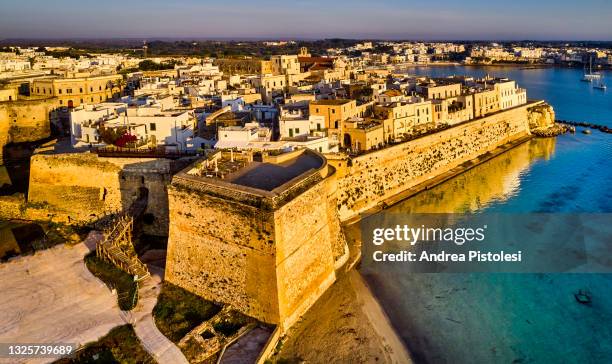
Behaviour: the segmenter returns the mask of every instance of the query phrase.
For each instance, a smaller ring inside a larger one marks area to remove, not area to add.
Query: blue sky
[[[62,38],[67,37],[128,38],[182,37],[189,38],[311,38],[335,37],[405,39],[490,39],[495,40],[530,39],[612,40],[612,0],[556,0],[468,0],[460,1],[438,0],[420,1],[402,0],[287,0],[283,1],[263,0],[200,1],[192,0],[105,0],[101,1],[79,0],[0,0],[0,38]]]

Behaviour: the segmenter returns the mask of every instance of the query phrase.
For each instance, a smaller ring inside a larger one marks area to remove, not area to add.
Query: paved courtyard
[[[86,242],[71,247],[63,245],[39,252],[32,256],[25,256],[0,265],[0,342],[45,343],[71,343],[84,344],[105,335],[113,327],[124,324],[124,318],[116,303],[116,298],[105,285],[89,272],[83,262],[83,258],[95,244],[95,236],[90,236]],[[26,363],[42,363],[52,360],[47,358],[16,361]],[[16,363],[14,359],[0,359],[0,363]]]

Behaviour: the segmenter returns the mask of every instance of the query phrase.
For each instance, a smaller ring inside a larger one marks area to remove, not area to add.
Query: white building
[[[220,149],[274,149],[272,148],[265,148],[266,144],[270,144],[272,134],[270,128],[260,127],[257,122],[250,122],[252,123],[247,123],[243,126],[238,126],[220,127],[218,131],[218,141],[213,148]]]
[[[126,112],[128,105],[125,103],[102,103],[94,105],[85,104],[73,109],[70,113],[71,137],[71,143],[73,146],[81,143],[90,144],[99,144],[100,140],[97,132],[98,126],[106,120],[114,119]]]
[[[324,116],[312,115],[307,118],[297,117],[299,118],[294,118],[286,116],[282,117],[279,121],[280,135],[281,138],[291,138],[318,134],[319,135],[324,135],[325,131],[325,120]]]
[[[119,103],[106,103],[94,105],[84,105],[73,110],[70,115],[71,123],[71,139],[73,145],[86,144],[98,145],[104,143],[100,135],[101,128],[109,128],[123,130],[128,134],[137,137],[136,146],[146,146],[169,145],[176,146],[179,150],[196,149],[201,148],[207,141],[198,139],[194,132],[195,118],[191,111],[163,111],[159,105],[149,105],[141,107],[127,108],[127,104]]]
[[[497,92],[499,96],[500,109],[504,110],[521,105],[526,104],[527,102],[526,90],[517,86],[515,81],[507,79],[495,79],[494,82],[494,88]]]
[[[246,110],[245,109],[245,103],[244,98],[241,97],[236,94],[238,93],[233,93],[229,94],[222,94],[221,97],[221,104],[223,108],[226,107],[230,107],[232,112],[237,112]]]

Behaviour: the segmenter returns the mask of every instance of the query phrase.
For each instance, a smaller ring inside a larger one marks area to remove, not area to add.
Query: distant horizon
[[[462,1],[440,0],[434,2],[427,0],[382,0],[375,2],[364,0],[296,0],[290,3],[276,0],[260,0],[255,3],[247,0],[235,0],[231,3],[221,3],[202,0],[133,0],[128,2],[113,0],[92,3],[73,0],[24,0],[17,2],[4,1],[0,6],[0,37],[7,39],[160,39],[209,39],[214,40],[281,39],[314,40],[327,38],[392,40],[418,40],[437,41],[453,39],[457,41],[519,41],[528,39],[535,41],[612,41],[612,3],[605,0],[584,0],[580,2],[565,0],[515,0],[511,2],[496,3],[489,0],[466,0]]]
[[[178,36],[174,37],[166,36],[135,37],[131,36],[101,37],[84,37],[12,37],[0,38],[0,42],[15,41],[229,41],[261,42],[264,41],[276,42],[307,41],[312,42],[337,39],[337,40],[354,41],[398,42],[473,42],[504,43],[519,42],[526,43],[530,42],[539,43],[612,43],[612,39],[608,40],[600,39],[531,39],[527,38],[523,39],[513,39],[461,38],[454,39],[412,38],[384,38],[362,37],[340,37],[336,36],[316,37],[293,37],[289,38],[281,37],[251,37],[247,36],[225,37],[184,37]]]

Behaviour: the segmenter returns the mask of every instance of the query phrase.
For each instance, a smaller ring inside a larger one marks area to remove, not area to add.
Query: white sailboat
[[[586,82],[592,82],[593,80],[597,80],[601,78],[601,74],[597,72],[593,72],[592,69],[592,59],[593,58],[589,57],[589,71],[587,74],[586,69],[586,64],[585,67],[585,71],[584,76],[581,81]]]

